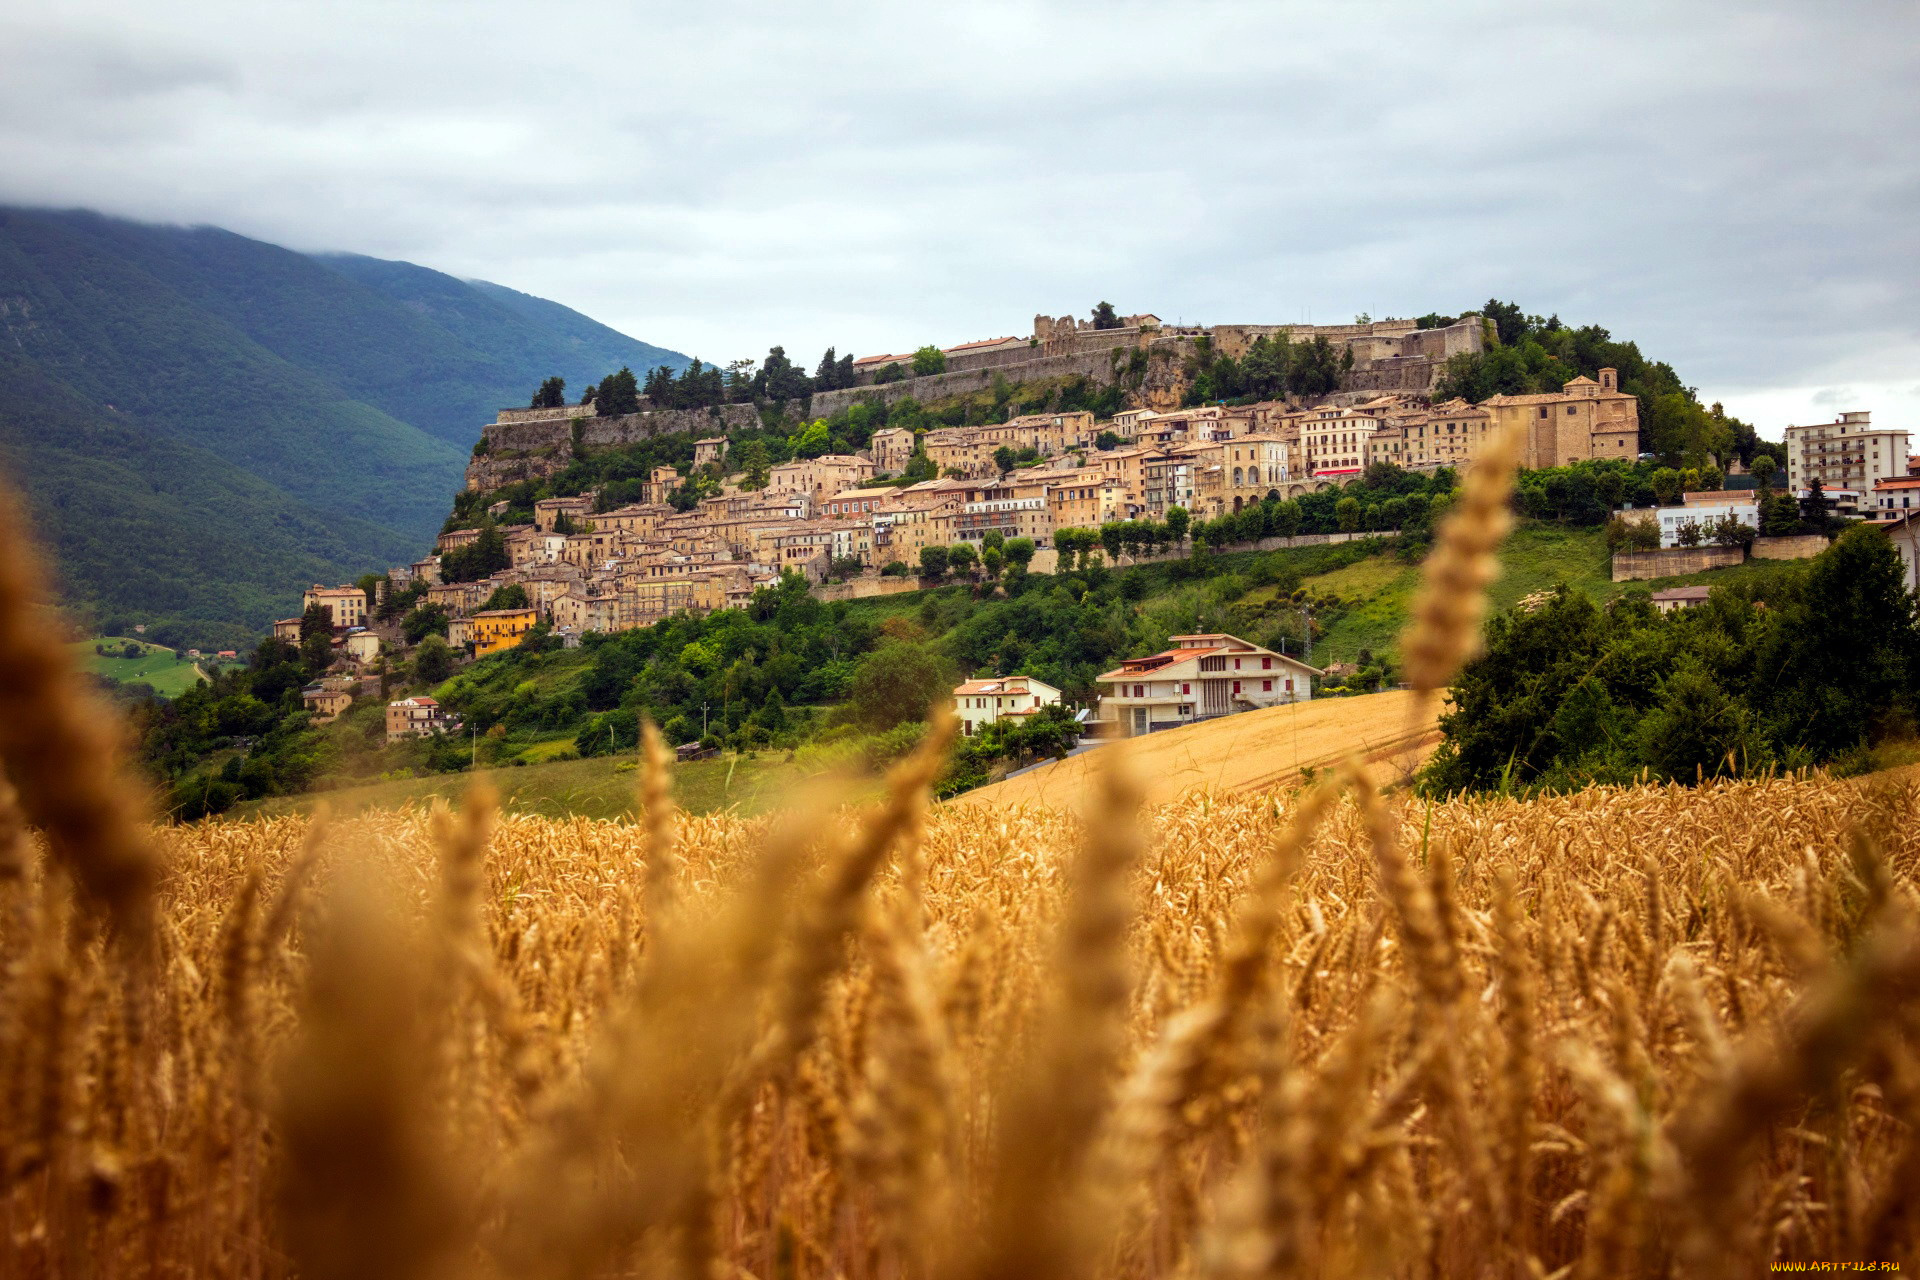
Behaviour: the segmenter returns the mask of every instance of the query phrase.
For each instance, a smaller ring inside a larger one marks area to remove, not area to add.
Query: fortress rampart
[[[1068,376],[1087,376],[1104,385],[1113,381],[1112,347],[1106,347],[1084,353],[1036,357],[1033,348],[986,354],[1026,356],[1024,360],[975,367],[878,385],[864,385],[813,394],[810,413],[814,417],[827,417],[863,399],[875,398],[888,404],[910,395],[922,402],[991,388],[996,374],[1011,384]]]
[[[523,480],[542,479],[562,471],[571,459],[574,420],[581,422],[580,443],[588,448],[628,445],[654,436],[684,432],[700,435],[723,434],[759,425],[758,412],[753,405],[733,404],[703,409],[649,409],[635,414],[606,417],[593,416],[590,406],[571,406],[560,409],[513,409],[500,411],[498,419],[482,428],[488,450],[471,458],[466,471],[466,488],[488,490]]]

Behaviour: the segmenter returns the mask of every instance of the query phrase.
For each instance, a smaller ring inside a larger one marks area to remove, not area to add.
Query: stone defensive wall
[[[704,409],[654,409],[628,415],[602,417],[594,415],[587,406],[537,410],[502,410],[498,421],[486,425],[482,430],[490,451],[532,451],[555,446],[571,447],[573,422],[577,418],[582,424],[581,442],[588,446],[609,446],[630,444],[654,436],[685,431],[708,436],[759,425],[759,417],[753,405],[733,404]]]
[[[572,456],[574,420],[581,422],[581,444],[589,448],[627,445],[658,435],[687,432],[702,436],[723,434],[760,425],[755,406],[737,404],[690,410],[647,410],[629,415],[598,417],[586,406],[569,406],[558,409],[524,409],[502,410],[497,421],[482,428],[488,451],[470,458],[465,474],[466,489],[490,491],[512,483],[544,479],[563,471]]]
[[[997,374],[1011,384],[1065,376],[1086,376],[1101,384],[1113,382],[1115,347],[1110,344],[1095,350],[1076,354],[1034,357],[1032,349],[989,355],[1010,354],[1026,356],[1023,360],[914,378],[881,385],[866,385],[814,393],[810,411],[813,418],[828,417],[863,399],[874,398],[888,404],[910,395],[921,402],[990,389]]]

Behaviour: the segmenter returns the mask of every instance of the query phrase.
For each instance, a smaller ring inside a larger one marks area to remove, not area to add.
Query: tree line
[[[1914,735],[1920,632],[1899,554],[1880,530],[1856,525],[1811,563],[1774,566],[1715,589],[1705,605],[1662,615],[1641,591],[1603,606],[1564,588],[1538,609],[1516,608],[1489,623],[1484,652],[1462,670],[1441,725],[1445,738],[1422,777],[1429,792],[1577,787],[1595,783],[1624,783],[1642,775],[1681,782],[1827,764],[1849,773],[1878,766],[1881,751]]]

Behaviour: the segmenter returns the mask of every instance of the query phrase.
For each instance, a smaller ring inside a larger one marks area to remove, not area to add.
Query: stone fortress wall
[[[1126,316],[1119,328],[1094,329],[1090,320],[1037,315],[1027,345],[955,355],[944,373],[874,385],[871,370],[862,372],[859,386],[814,394],[809,415],[827,417],[868,397],[891,403],[908,396],[924,401],[988,390],[997,376],[1012,384],[1081,376],[1106,386],[1125,376],[1137,352],[1146,352],[1149,365],[1134,397],[1146,408],[1177,408],[1185,387],[1183,370],[1197,338],[1208,337],[1219,354],[1239,359],[1259,337],[1283,335],[1296,344],[1322,336],[1353,351],[1354,363],[1336,399],[1353,400],[1384,392],[1429,392],[1448,356],[1485,349],[1484,322],[1475,316],[1441,329],[1419,330],[1412,319],[1341,325],[1265,325],[1167,326],[1148,316]],[[667,433],[725,434],[758,425],[757,412],[748,404],[693,410],[646,409],[636,414],[610,418],[595,417],[590,406],[504,409],[483,429],[488,451],[471,459],[467,472],[468,488],[485,488],[557,474],[571,458],[572,422],[580,420],[584,446],[616,446]]]
[[[488,450],[471,458],[466,471],[466,488],[491,490],[518,481],[543,479],[562,471],[571,459],[574,420],[581,422],[580,442],[585,446],[603,447],[625,445],[663,434],[689,432],[701,435],[723,434],[759,426],[759,414],[753,405],[733,404],[701,409],[644,409],[639,413],[609,417],[594,416],[590,406],[568,406],[556,409],[506,409],[482,429]]]
[[[1475,315],[1440,329],[1420,330],[1412,319],[1341,325],[1276,324],[1268,325],[1165,326],[1147,317],[1128,317],[1120,328],[1099,330],[1073,317],[1036,316],[1028,346],[950,356],[946,373],[875,385],[870,371],[863,371],[857,386],[814,395],[812,416],[829,416],[868,396],[889,404],[907,396],[924,401],[986,389],[997,375],[1013,383],[1083,375],[1110,384],[1138,349],[1148,351],[1159,369],[1182,366],[1199,336],[1209,337],[1217,354],[1240,359],[1258,338],[1280,335],[1297,344],[1322,336],[1353,351],[1354,369],[1343,379],[1342,392],[1400,392],[1421,394],[1431,390],[1447,357],[1485,349],[1485,324]],[[1171,408],[1179,402],[1177,393],[1169,400],[1155,378],[1157,394],[1142,396],[1148,407]]]

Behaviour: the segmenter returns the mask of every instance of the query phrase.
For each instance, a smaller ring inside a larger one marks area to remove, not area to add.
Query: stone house
[[[877,473],[892,475],[897,475],[906,469],[914,450],[914,437],[912,432],[903,428],[886,428],[873,433],[869,445],[869,452]]]
[[[985,478],[995,473],[996,467],[992,455],[997,445],[991,445],[965,428],[942,428],[926,432],[922,439],[922,448],[941,475],[968,478]]]
[[[352,706],[353,694],[345,689],[315,685],[302,689],[302,701],[305,708],[314,714],[314,723],[330,723]]]
[[[1365,408],[1343,408],[1331,406],[1310,411],[1299,423],[1306,473],[1317,478],[1343,480],[1359,474],[1365,468],[1367,440],[1383,425],[1379,413]]]
[[[563,516],[577,527],[591,517],[594,497],[588,494],[540,499],[534,503],[534,528],[541,533],[553,533]]]
[[[1567,381],[1559,394],[1495,395],[1476,406],[1490,414],[1489,429],[1524,428],[1525,436],[1521,466],[1541,469],[1590,459],[1615,458],[1631,461],[1638,457],[1638,399],[1619,390],[1617,369],[1602,368],[1598,381],[1583,376]]]
[[[381,651],[381,641],[379,636],[371,631],[359,630],[351,633],[345,637],[342,646],[349,658],[361,665],[369,665],[379,658]]]
[[[872,476],[873,466],[872,461],[853,455],[823,455],[817,458],[797,460],[772,467],[769,472],[768,492],[775,494],[801,493],[811,500],[816,510],[829,494],[855,487]]]
[[[303,593],[303,611],[318,605],[328,613],[333,628],[340,629],[364,625],[367,614],[367,597],[358,586],[325,587],[316,583]]]
[[[1222,444],[1219,460],[1222,476],[1221,498],[1223,507],[1235,512],[1262,500],[1270,493],[1289,497],[1289,487],[1296,479],[1294,446],[1277,434],[1259,433],[1234,438]]]
[[[697,469],[710,465],[717,467],[722,465],[727,450],[728,440],[724,435],[696,440],[694,446],[693,466]]]
[[[891,486],[880,486],[845,490],[828,497],[822,505],[820,515],[830,520],[838,520],[868,517],[896,495],[899,491]]]
[[[459,728],[458,721],[446,713],[436,699],[426,695],[418,695],[409,698],[389,702],[386,709],[386,740],[390,743],[411,737],[424,737],[439,732],[449,732]]]
[[[1091,467],[1051,474],[1047,490],[1048,520],[1054,531],[1063,528],[1081,528],[1096,529],[1102,524],[1132,517],[1124,489],[1117,477]]]

